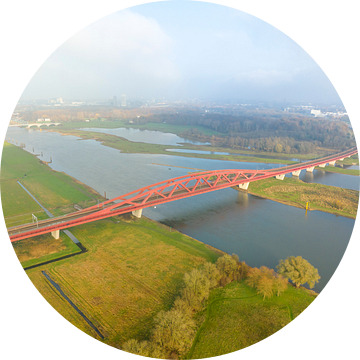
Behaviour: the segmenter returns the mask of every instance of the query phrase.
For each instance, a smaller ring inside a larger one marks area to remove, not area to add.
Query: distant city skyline
[[[325,74],[306,52],[287,36],[272,26],[244,12],[215,4],[185,1],[181,2],[162,2],[146,4],[120,11],[99,20],[80,31],[58,48],[43,64],[25,89],[21,99],[62,98],[109,98],[116,95],[120,101],[120,95],[126,93],[127,98],[165,98],[173,100],[183,98],[193,98],[212,101],[278,101],[327,103],[342,104],[338,94]]]

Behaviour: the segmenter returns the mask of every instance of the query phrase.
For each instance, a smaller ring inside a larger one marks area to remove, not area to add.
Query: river
[[[291,255],[302,256],[318,269],[322,279],[313,289],[318,292],[322,290],[336,269],[343,255],[351,235],[355,220],[317,211],[312,211],[305,214],[304,210],[236,191],[229,188],[145,209],[143,215],[166,224],[192,237],[229,253],[234,253],[251,266],[266,266],[275,268],[279,260]],[[48,161],[52,158],[51,166],[54,170],[63,171],[88,185],[109,198],[115,197],[150,184],[187,174],[193,168],[210,170],[238,168],[257,169],[266,169],[279,166],[275,164],[224,161],[165,155],[139,154],[128,154],[102,145],[94,140],[82,140],[73,136],[62,136],[58,133],[17,128],[10,128],[6,136],[26,145],[25,150],[35,154],[43,153],[42,159]],[[316,171],[311,175],[302,170],[301,178],[308,181],[359,190],[359,177]]]

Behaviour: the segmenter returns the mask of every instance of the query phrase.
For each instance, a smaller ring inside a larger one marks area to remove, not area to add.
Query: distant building
[[[121,106],[124,107],[126,106],[126,95],[124,94],[122,95],[121,96]]]
[[[117,97],[115,96],[111,97],[110,96],[109,102],[110,106],[115,106],[119,105],[117,103]]]
[[[311,110],[311,114],[315,116],[316,117],[321,117],[325,116],[321,113],[321,110],[317,110],[313,109]]]

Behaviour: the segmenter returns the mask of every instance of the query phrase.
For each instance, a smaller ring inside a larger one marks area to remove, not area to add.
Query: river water
[[[301,256],[306,259],[320,271],[321,279],[313,290],[320,292],[327,283],[336,269],[343,255],[351,235],[355,220],[317,211],[306,212],[302,209],[288,206],[231,189],[225,189],[149,208],[142,210],[145,216],[164,223],[192,237],[229,253],[234,253],[251,266],[266,266],[275,268],[279,260],[292,255]],[[6,136],[12,140],[25,143],[27,151],[37,154],[43,153],[42,159],[48,161],[52,158],[51,166],[54,170],[63,171],[90,186],[102,194],[106,191],[107,198],[113,198],[144,186],[171,178],[187,174],[192,168],[209,170],[238,168],[255,169],[267,169],[280,166],[278,164],[248,163],[191,158],[171,155],[127,154],[102,145],[94,140],[82,140],[72,136],[62,136],[58,133],[14,128],[10,128]],[[359,177],[316,171],[312,174],[302,171],[300,179],[310,182],[315,182],[359,190]]]

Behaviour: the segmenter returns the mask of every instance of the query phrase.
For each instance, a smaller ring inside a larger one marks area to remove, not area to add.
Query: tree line
[[[280,260],[277,272],[264,266],[259,269],[249,267],[245,262],[241,262],[236,254],[230,255],[226,254],[213,263],[207,262],[200,267],[192,270],[184,275],[182,288],[180,294],[175,300],[172,307],[169,311],[160,311],[156,316],[149,340],[139,341],[135,339],[130,339],[122,345],[122,350],[139,355],[156,358],[167,359],[174,359],[183,358],[189,351],[195,336],[198,326],[194,317],[196,313],[204,309],[212,289],[225,286],[233,281],[239,281],[243,280],[250,286],[256,289],[257,293],[262,296],[264,300],[275,295],[280,296],[287,288],[289,278],[297,287],[308,282],[311,289],[320,278],[317,270],[301,257],[290,257],[285,260]]]
[[[250,149],[260,151],[293,154],[301,154],[312,153],[319,147],[327,149],[341,150],[355,146],[355,139],[354,134],[349,123],[342,121],[332,121],[324,119],[312,118],[297,114],[275,111],[270,109],[266,111],[259,111],[255,109],[237,112],[232,115],[228,114],[204,113],[203,109],[182,109],[178,107],[156,108],[131,108],[127,109],[95,106],[39,110],[28,106],[20,109],[23,120],[34,121],[44,116],[49,117],[54,121],[64,122],[83,121],[87,119],[105,119],[109,121],[128,120],[135,125],[143,125],[147,123],[165,123],[175,125],[183,125],[191,128],[182,133],[181,136],[194,138],[201,141],[210,142],[214,146],[236,149]],[[212,136],[205,135],[201,130],[202,128],[211,130],[216,133]]]
[[[353,132],[347,123],[340,121],[331,121],[327,120],[286,115],[282,118],[271,116],[262,116],[250,115],[236,116],[213,114],[208,114],[185,113],[177,114],[163,114],[151,115],[142,119],[142,123],[149,122],[164,122],[176,125],[199,126],[216,131],[220,135],[215,135],[211,137],[205,136],[199,129],[195,127],[185,131],[181,135],[209,141],[215,146],[245,149],[250,148],[256,150],[271,152],[300,153],[308,153],[313,151],[317,147],[321,147],[329,149],[344,149],[355,146],[355,140]]]

